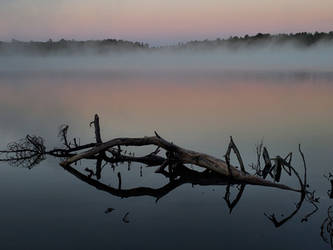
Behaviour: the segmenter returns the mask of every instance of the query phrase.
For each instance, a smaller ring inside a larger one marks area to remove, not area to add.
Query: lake
[[[293,151],[293,165],[303,177],[304,170],[298,148],[299,143],[306,159],[309,190],[315,190],[315,197],[320,197],[317,210],[304,221],[301,220],[316,208],[309,202],[305,201],[295,215],[277,228],[268,217],[274,213],[277,219],[284,219],[295,210],[300,194],[293,192],[269,187],[246,185],[241,198],[231,213],[225,199],[226,185],[196,185],[186,182],[158,198],[153,195],[142,195],[124,198],[100,189],[59,166],[59,160],[49,157],[31,169],[14,167],[4,162],[0,164],[0,195],[1,199],[0,216],[1,248],[6,249],[219,249],[328,249],[333,234],[329,226],[328,209],[333,203],[329,196],[330,182],[326,177],[332,169],[331,157],[333,152],[333,78],[332,63],[325,54],[322,61],[311,52],[304,56],[298,57],[293,62],[283,63],[283,56],[275,56],[268,68],[266,62],[253,66],[250,59],[232,58],[233,64],[220,68],[216,57],[211,65],[206,57],[203,62],[190,64],[168,56],[167,62],[155,59],[150,61],[145,57],[136,56],[134,61],[124,57],[119,57],[119,63],[107,64],[108,57],[98,58],[1,58],[0,81],[0,147],[5,148],[8,143],[23,138],[28,134],[44,137],[48,148],[59,147],[61,143],[58,137],[59,125],[69,124],[69,136],[79,138],[81,144],[95,141],[94,130],[89,124],[97,112],[99,116],[103,141],[118,137],[133,137],[152,136],[155,130],[166,139],[183,147],[224,159],[231,135],[239,148],[247,170],[253,173],[249,165],[257,161],[256,147],[262,140],[272,156],[284,156]],[[170,180],[139,163],[122,163],[113,169],[108,165],[104,166],[100,182],[117,189],[118,185],[117,172],[122,174],[122,189],[141,187],[161,188]],[[95,161],[84,160],[72,167],[86,176],[90,175],[84,168],[94,168]],[[282,172],[281,182],[298,188],[297,179]],[[138,150],[132,147],[126,149],[139,155],[151,152],[155,148],[147,147]],[[233,184],[230,188],[232,199],[237,195],[239,186]],[[310,60],[298,67],[293,67],[294,62]],[[190,61],[195,62],[200,56],[194,57]]]

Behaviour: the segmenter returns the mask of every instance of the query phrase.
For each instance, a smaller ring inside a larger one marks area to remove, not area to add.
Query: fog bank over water
[[[129,71],[140,73],[150,72],[148,74],[175,72],[205,72],[256,71],[289,72],[293,71],[316,72],[331,72],[333,67],[333,45],[326,43],[319,43],[314,46],[303,48],[298,47],[291,44],[278,46],[269,45],[258,47],[231,49],[224,48],[206,49],[170,49],[142,50],[125,53],[109,53],[104,55],[95,53],[91,51],[84,51],[80,54],[71,55],[25,56],[20,55],[0,56],[0,73],[3,74],[13,72],[63,72],[101,72],[125,73]]]

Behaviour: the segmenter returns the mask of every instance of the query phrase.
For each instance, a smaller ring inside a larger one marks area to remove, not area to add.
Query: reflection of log
[[[82,181],[98,189],[109,193],[112,195],[123,198],[142,196],[151,196],[159,199],[166,195],[173,190],[180,186],[184,184],[188,184],[206,186],[213,185],[222,186],[227,185],[230,189],[230,185],[235,184],[239,184],[239,182],[235,182],[231,180],[227,177],[224,177],[209,171],[199,172],[188,168],[183,165],[180,165],[174,174],[180,178],[171,181],[162,187],[158,188],[143,187],[139,187],[128,189],[123,189],[118,184],[118,188],[115,188],[108,185],[102,183],[86,175],[75,169],[70,166],[62,167],[67,171],[75,176]],[[166,177],[169,177],[169,173],[164,171],[160,173]],[[233,202],[233,206],[235,206],[240,198],[242,191],[236,202]],[[245,184],[242,184],[243,188],[244,189]]]
[[[133,197],[140,196],[150,196],[154,197],[158,199],[165,195],[171,191],[184,183],[183,181],[177,180],[173,182],[169,183],[161,188],[153,189],[154,188],[144,187],[140,187],[129,189],[121,189],[121,186],[118,185],[118,188],[114,188],[91,178],[81,173],[77,170],[69,166],[65,166],[64,169],[75,176],[79,179],[91,185],[100,190],[102,190],[116,196],[123,198]]]
[[[250,184],[275,187],[288,190],[296,191],[300,191],[282,184],[275,183],[256,176],[250,175],[247,173],[243,173],[233,166],[230,166],[230,173],[226,162],[212,156],[182,148],[161,138],[157,133],[156,136],[137,138],[116,138],[104,143],[102,143],[85,152],[75,155],[60,163],[64,167],[68,166],[73,163],[85,158],[89,158],[107,150],[115,146],[138,146],[155,145],[166,150],[168,152],[173,152],[174,157],[183,164],[191,164],[211,170],[224,176],[231,176],[234,180],[248,183]]]

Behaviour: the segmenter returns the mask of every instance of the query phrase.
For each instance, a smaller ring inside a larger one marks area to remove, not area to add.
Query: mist
[[[165,48],[160,49],[138,50],[126,52],[112,51],[102,54],[90,49],[80,51],[80,53],[66,55],[65,53],[48,55],[41,55],[37,54],[27,55],[23,55],[19,52],[4,56],[0,56],[0,74],[8,73],[31,72],[39,73],[54,72],[71,72],[127,74],[129,72],[145,74],[182,73],[190,72],[195,73],[216,73],[237,71],[242,72],[264,71],[267,72],[320,72],[324,73],[331,72],[333,67],[333,44],[325,43],[322,42],[310,47],[303,48],[291,43],[280,45],[269,44],[264,46],[246,47],[242,47],[237,49],[223,48],[206,49],[208,48],[183,49]]]

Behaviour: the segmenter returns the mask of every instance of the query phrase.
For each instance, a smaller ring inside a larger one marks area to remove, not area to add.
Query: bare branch
[[[98,143],[102,143],[101,135],[100,130],[99,118],[98,114],[95,114],[94,119],[95,120],[90,123],[90,127],[93,123],[95,130],[95,134],[96,142]]]
[[[24,139],[18,140],[20,141],[9,143],[6,151],[0,151],[0,155],[3,154],[6,156],[0,160],[0,161],[4,161],[9,162],[12,166],[28,168],[30,169],[41,162],[41,161],[45,159],[45,150],[44,141],[42,137],[34,136],[27,135]]]
[[[240,153],[231,136],[230,137],[230,141],[226,155],[228,156],[228,160],[230,164],[230,156],[231,150],[233,150],[237,158],[240,165],[240,168],[243,173],[246,174],[245,168]]]
[[[67,148],[70,149],[70,144],[67,137],[69,126],[65,124],[64,124],[60,126],[59,129],[58,137],[60,137],[60,139]]]

